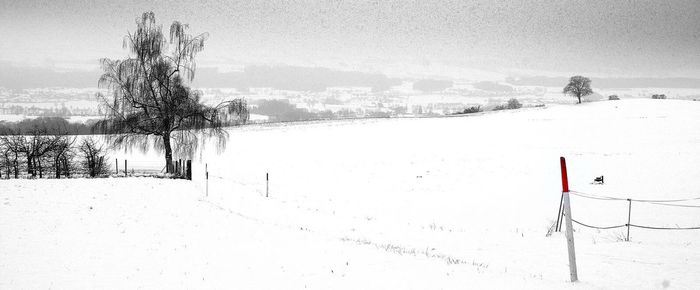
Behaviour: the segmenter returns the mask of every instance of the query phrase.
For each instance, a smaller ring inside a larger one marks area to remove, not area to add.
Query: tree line
[[[65,134],[46,134],[45,130],[38,129],[26,134],[0,135],[0,178],[18,178],[22,177],[37,178],[51,177],[58,178],[67,178],[77,176],[83,176],[96,177],[106,175],[108,171],[108,165],[105,159],[106,151],[102,144],[93,137],[78,137]]]
[[[13,135],[37,132],[41,132],[50,135],[62,134],[77,135],[82,135],[99,134],[100,132],[94,128],[95,122],[77,123],[72,123],[61,117],[40,117],[33,119],[25,119],[20,121],[14,122],[0,121],[0,135]]]

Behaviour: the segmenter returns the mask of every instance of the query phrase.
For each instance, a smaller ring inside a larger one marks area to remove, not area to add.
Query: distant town
[[[570,98],[563,96],[560,87],[526,86],[516,86],[491,82],[475,82],[423,81],[405,81],[384,91],[377,91],[370,87],[329,87],[321,91],[298,91],[269,88],[198,88],[204,103],[212,104],[236,98],[244,98],[249,104],[251,115],[249,122],[256,123],[265,122],[349,118],[395,117],[410,117],[452,115],[472,106],[479,106],[486,110],[503,104],[512,98],[516,98],[526,107],[543,106],[549,104],[572,102]],[[43,116],[48,117],[62,117],[71,122],[82,123],[101,118],[102,114],[97,97],[98,92],[107,93],[96,88],[52,88],[30,89],[8,89],[0,87],[0,121],[16,121]],[[696,89],[640,88],[635,89],[596,90],[596,94],[588,97],[588,101],[607,99],[609,93],[618,95],[622,98],[648,98],[655,94],[663,93],[673,99],[700,99],[700,90]]]

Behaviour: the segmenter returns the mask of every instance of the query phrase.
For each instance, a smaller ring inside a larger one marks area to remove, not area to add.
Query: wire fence
[[[581,198],[600,201],[611,201],[615,202],[620,201],[628,203],[628,223],[607,226],[599,225],[595,225],[586,222],[582,222],[572,218],[572,222],[584,227],[601,230],[605,230],[621,228],[627,228],[628,230],[626,240],[629,241],[629,227],[653,230],[700,230],[700,226],[690,226],[682,227],[678,226],[672,227],[655,226],[631,223],[631,217],[632,203],[640,203],[657,206],[668,207],[693,208],[700,208],[700,205],[686,203],[696,201],[700,201],[700,197],[695,197],[679,199],[649,199],[623,198],[611,196],[607,196],[577,191],[570,191],[567,193]],[[560,202],[559,216],[557,218],[556,231],[561,231],[561,222],[565,214]]]
[[[235,180],[230,177],[214,174],[210,170],[206,164],[203,172],[204,174],[204,179],[202,183],[205,195],[208,196],[210,192],[232,192],[239,191],[252,192],[261,196],[269,197],[269,183],[268,174],[263,175],[259,181],[243,180]]]
[[[663,203],[684,202],[698,200],[700,200],[700,197],[689,198],[683,199],[664,199],[666,200],[658,199],[641,199],[621,198],[606,196],[597,195],[595,194],[576,191],[569,191],[569,193],[575,195],[586,198],[593,199],[603,200],[632,201],[636,202],[657,203]]]

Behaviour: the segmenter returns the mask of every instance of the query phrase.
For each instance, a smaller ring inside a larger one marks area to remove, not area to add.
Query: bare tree
[[[185,33],[189,26],[176,21],[171,24],[169,37],[164,36],[161,25],[157,25],[153,12],[146,12],[136,20],[137,27],[135,33],[128,33],[124,40],[124,48],[129,48],[132,56],[123,60],[101,59],[101,65],[104,73],[98,81],[99,87],[108,89],[111,93],[111,97],[98,94],[106,113],[105,119],[97,123],[97,128],[104,133],[109,134],[110,141],[115,147],[130,148],[135,147],[145,150],[151,148],[164,153],[168,173],[172,173],[173,147],[178,155],[191,155],[200,143],[212,137],[217,138],[219,147],[223,147],[228,136],[223,129],[224,123],[221,116],[226,112],[238,118],[237,123],[245,123],[248,119],[248,109],[244,100],[222,102],[215,106],[203,105],[200,100],[200,92],[190,89],[185,82],[192,82],[196,73],[195,56],[203,50],[208,34],[204,33],[195,36]]]
[[[7,169],[6,170],[5,178],[9,179],[10,174],[10,162],[9,162],[11,154],[9,149],[5,143],[0,138],[0,179],[4,178],[3,177],[3,170]]]
[[[90,177],[96,177],[104,175],[108,172],[107,164],[105,161],[105,151],[102,145],[97,142],[94,138],[90,137],[85,137],[82,141],[78,149],[81,153],[83,158],[83,167],[84,169]]]
[[[563,90],[563,93],[577,98],[580,105],[581,101],[581,98],[588,95],[592,94],[594,92],[591,88],[591,79],[581,76],[572,76],[567,84]]]
[[[25,153],[24,152],[25,145],[24,147],[25,140],[24,136],[14,134],[12,135],[0,135],[0,144],[4,145],[2,153],[4,165],[6,166],[7,172],[8,179],[13,170],[14,172],[14,178],[18,178],[20,169],[19,166],[20,155]]]
[[[70,177],[71,172],[73,168],[73,159],[75,155],[73,149],[73,145],[75,142],[75,137],[71,137],[64,135],[62,136],[56,136],[58,139],[51,153],[53,161],[55,176],[58,179],[62,175],[66,177]]]
[[[25,136],[25,141],[21,147],[22,150],[27,158],[28,166],[28,173],[35,178],[38,172],[39,178],[43,178],[43,174],[46,167],[51,168],[51,166],[44,166],[51,162],[50,153],[54,151],[55,149],[63,139],[63,135],[45,135],[45,130],[41,129],[35,129],[29,136]]]

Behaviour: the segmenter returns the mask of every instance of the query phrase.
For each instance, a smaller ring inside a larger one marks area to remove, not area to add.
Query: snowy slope
[[[700,103],[668,100],[628,100],[519,110],[440,119],[393,119],[248,126],[231,129],[227,150],[219,154],[210,145],[201,158],[209,167],[208,197],[202,164],[196,164],[194,182],[131,178],[127,179],[0,181],[0,288],[239,288],[388,289],[522,288],[543,289],[580,288],[693,288],[700,284],[700,252],[697,243],[700,231],[659,231],[631,229],[631,242],[620,242],[627,229],[593,230],[575,226],[580,282],[572,285],[568,281],[566,246],[563,235],[544,236],[556,216],[560,196],[559,155],[568,159],[571,190],[625,198],[670,199],[700,196],[700,151]],[[632,222],[655,226],[700,226],[700,209],[633,204]],[[597,225],[625,224],[627,217],[627,203],[580,199],[572,195],[572,213],[577,220]],[[605,185],[591,185],[593,177],[605,174]],[[265,172],[270,174],[270,197],[265,197]],[[145,162],[161,160],[154,155],[133,157]]]

